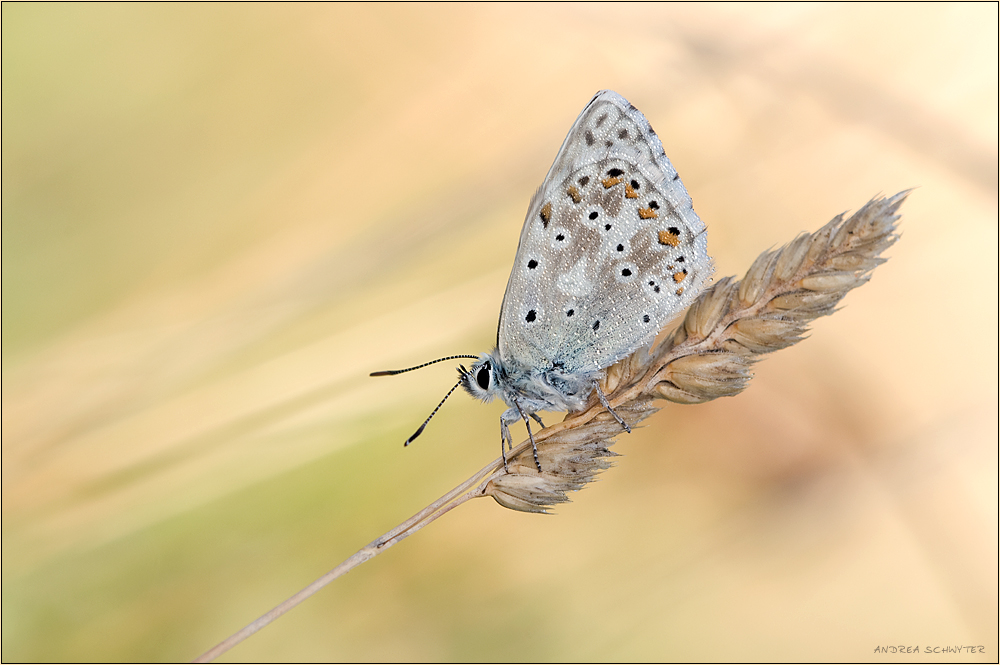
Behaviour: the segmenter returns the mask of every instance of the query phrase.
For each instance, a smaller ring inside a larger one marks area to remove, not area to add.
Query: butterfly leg
[[[537,422],[543,429],[545,426],[541,418],[534,413],[530,413],[532,414],[529,414],[531,418]]]
[[[508,414],[513,410],[508,410],[503,413],[500,418],[501,438],[501,451],[505,472],[509,472],[504,444],[506,441],[508,449],[512,449],[512,439],[507,422]]]
[[[593,386],[601,403],[616,420],[627,433],[631,433],[631,430],[627,423],[613,410],[607,398],[601,389],[597,381],[593,381]]]
[[[523,420],[526,426],[532,446],[532,449],[535,463],[538,470],[541,474],[542,470],[539,460],[536,443],[534,439],[529,420],[519,405],[515,400],[515,407],[518,413]]]

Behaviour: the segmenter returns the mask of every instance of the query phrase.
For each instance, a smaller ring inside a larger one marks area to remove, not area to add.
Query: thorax
[[[515,400],[526,413],[532,413],[540,410],[553,411],[578,411],[584,407],[592,391],[592,384],[603,372],[567,372],[556,362],[545,368],[529,368],[510,361],[504,362],[498,360],[498,387],[501,398],[511,407],[515,406]]]

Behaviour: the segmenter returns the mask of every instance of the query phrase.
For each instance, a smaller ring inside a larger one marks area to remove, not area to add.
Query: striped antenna
[[[428,417],[412,436],[410,436],[404,443],[404,448],[412,442],[421,434],[428,423],[454,391],[461,384],[461,380],[453,386]]]
[[[394,375],[422,368],[432,364],[444,361],[456,359],[478,359],[480,356],[468,355],[456,355],[452,356],[441,358],[408,368],[396,370],[388,370],[373,372],[369,375],[373,377],[378,376],[385,376]]]

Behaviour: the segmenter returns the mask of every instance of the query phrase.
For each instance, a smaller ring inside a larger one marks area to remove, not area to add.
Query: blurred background
[[[998,5],[870,5],[85,5],[5,3],[2,8],[3,661],[187,660],[198,655],[462,481],[497,456],[499,404],[483,405],[457,394],[409,450],[401,444],[453,383],[452,362],[395,378],[370,379],[368,372],[489,349],[524,213],[574,119],[597,90],[611,87],[641,109],[656,129],[706,223],[719,276],[743,273],[757,255],[879,195],[918,186],[902,209],[901,238],[885,264],[804,342],[764,360],[744,395],[697,406],[669,405],[617,445],[618,464],[549,517],[513,513],[487,499],[471,502],[351,573],[237,648],[222,660],[584,660],[997,661]],[[874,654],[877,646],[984,646],[982,654]]]

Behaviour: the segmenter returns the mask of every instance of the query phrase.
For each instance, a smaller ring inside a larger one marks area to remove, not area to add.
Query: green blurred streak
[[[378,535],[443,491],[434,472],[443,455],[414,454],[399,445],[409,427],[373,433],[373,423],[367,420],[339,429],[338,436],[363,429],[370,437],[362,444],[263,482],[196,510],[87,552],[69,552],[22,577],[5,573],[3,661],[185,661],[280,600]],[[371,587],[383,576],[404,584],[411,565],[427,565],[419,586],[435,586],[441,603],[456,583],[448,581],[461,569],[482,567],[474,561],[460,562],[425,551],[415,562],[413,548],[400,545],[391,561],[357,571],[304,611],[308,615],[318,611],[332,621],[371,606]],[[372,615],[341,637],[343,650],[325,652],[331,660],[380,660],[379,633],[383,618]],[[417,588],[393,597],[393,615],[419,615],[425,591]],[[481,451],[467,447],[448,454],[447,467],[457,475],[481,458]],[[328,636],[319,639],[323,646],[303,645],[302,649],[316,658],[332,645]],[[265,580],[266,593],[247,595],[246,579]],[[295,436],[331,437],[330,429],[321,427]],[[447,658],[446,652],[435,650],[426,654],[429,659]],[[264,647],[256,639],[251,652]],[[448,611],[461,615],[459,606]]]

